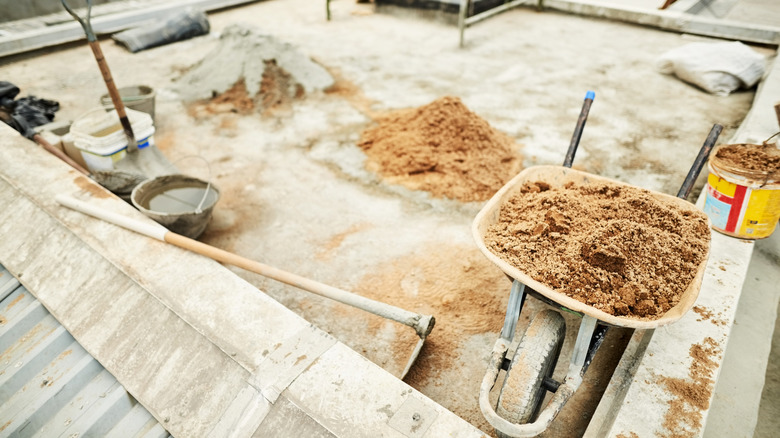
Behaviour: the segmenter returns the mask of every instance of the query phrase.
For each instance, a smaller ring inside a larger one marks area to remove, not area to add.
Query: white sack
[[[661,73],[674,74],[683,81],[696,85],[711,93],[724,96],[741,87],[750,88],[760,80],[764,73],[765,61],[764,57],[740,42],[721,42],[717,43],[692,43],[670,50],[658,58],[657,67]]]

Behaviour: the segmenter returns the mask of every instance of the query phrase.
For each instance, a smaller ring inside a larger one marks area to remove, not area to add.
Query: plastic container
[[[142,85],[119,88],[120,97],[125,107],[131,109],[149,114],[154,121],[155,111],[155,99],[156,93],[150,86]],[[113,109],[113,103],[109,95],[106,94],[100,97],[100,103],[104,108]]]
[[[211,183],[195,178],[179,174],[162,176],[144,181],[133,189],[131,196],[131,201],[134,206],[147,216],[174,232],[193,239],[197,238],[204,232],[209,221],[214,207],[220,196],[219,190]]]
[[[760,239],[768,237],[773,233],[780,218],[780,180],[770,178],[766,172],[744,169],[737,167],[718,159],[716,152],[708,165],[710,173],[708,177],[703,211],[709,216],[714,230],[735,237],[749,239]]]
[[[100,171],[110,171],[115,168],[114,164],[126,156],[127,140],[118,118],[116,111],[105,112],[101,111],[92,111],[77,119],[73,124],[70,132],[73,137],[75,147],[80,150],[83,159],[89,170],[93,172]],[[135,136],[139,150],[154,144],[154,136],[155,131],[151,117],[145,113],[127,108],[126,112]]]

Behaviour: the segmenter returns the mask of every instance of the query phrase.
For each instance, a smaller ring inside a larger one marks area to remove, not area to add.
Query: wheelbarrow
[[[505,320],[499,338],[494,345],[486,372],[480,387],[479,404],[484,417],[496,430],[499,437],[531,437],[544,432],[580,385],[584,374],[601,344],[610,326],[644,329],[652,329],[678,321],[693,305],[698,295],[706,264],[707,257],[700,263],[694,277],[680,297],[679,303],[657,319],[647,320],[613,315],[576,300],[537,281],[492,253],[487,247],[484,240],[488,227],[497,222],[502,204],[518,192],[526,182],[543,181],[553,187],[560,187],[570,182],[608,182],[625,186],[631,185],[570,168],[593,97],[589,91],[563,166],[536,166],[524,170],[498,191],[476,216],[472,228],[473,236],[479,248],[489,260],[498,266],[512,281]],[[685,210],[694,210],[695,206],[685,201],[722,128],[716,123],[708,136],[676,197],[651,191],[651,196],[678,205]],[[582,317],[565,380],[558,382],[552,378],[565,336],[565,322],[560,313],[553,308]],[[507,355],[524,302],[528,294],[553,307],[542,310],[535,316],[523,335],[511,361]],[[490,403],[489,396],[502,368],[506,373],[496,408]],[[541,409],[547,392],[555,393],[545,408]]]

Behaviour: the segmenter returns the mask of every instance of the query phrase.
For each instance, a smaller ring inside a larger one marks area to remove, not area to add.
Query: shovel
[[[388,304],[376,301],[258,262],[237,255],[169,231],[159,224],[143,222],[99,208],[65,195],[58,195],[55,200],[61,205],[155,239],[166,242],[223,263],[232,265],[333,300],[408,326],[414,329],[419,339],[400,377],[402,380],[408,372],[418,356],[424,343],[434,326],[436,320],[433,316],[414,313]]]
[[[136,139],[119,92],[91,25],[91,12],[92,4],[91,0],[86,0],[87,6],[86,18],[82,19],[67,3],[66,0],[60,0],[66,11],[83,27],[89,45],[97,62],[126,138],[127,142],[127,155],[115,165],[121,170],[93,172],[92,178],[101,185],[113,192],[121,195],[129,193],[135,185],[148,178],[166,173],[175,173],[175,170],[154,145],[147,146],[148,152],[140,153]]]

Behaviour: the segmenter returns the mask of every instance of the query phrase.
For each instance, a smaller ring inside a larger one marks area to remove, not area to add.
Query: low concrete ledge
[[[617,6],[613,3],[602,2],[597,0],[544,0],[544,8],[582,15],[620,21],[654,27],[665,30],[755,43],[776,45],[780,44],[780,27],[772,26],[750,25],[739,22],[701,17],[685,12],[674,10],[652,10],[627,6]]]
[[[69,194],[109,210],[147,220],[143,215],[4,125],[0,124],[0,257],[0,262],[25,285],[95,358],[175,436],[291,436],[480,437],[483,433],[301,318],[214,261],[147,238],[61,207],[53,201],[56,194]],[[408,411],[418,414],[415,424]]]
[[[698,437],[703,435],[729,344],[748,269],[755,245],[753,241],[733,238],[713,231],[711,251],[700,294],[693,311],[676,323],[652,332],[635,332],[618,366],[585,434],[587,438],[629,436],[633,433],[640,438],[662,436],[683,432],[685,436]],[[780,93],[780,60],[775,58],[756,95],[752,108],[730,143],[760,142],[779,130],[773,106]],[[762,349],[763,358],[753,358],[764,365],[757,374],[754,368],[734,371],[743,379],[763,379],[769,348]],[[767,295],[765,305],[774,310],[777,305],[776,295]],[[770,338],[775,321],[768,319],[763,330]],[[696,390],[686,396],[681,392],[685,389]],[[703,357],[699,354],[704,350],[712,352]],[[760,399],[760,392],[753,399]],[[749,385],[754,388],[762,385]]]

